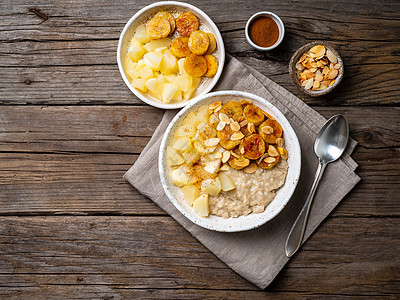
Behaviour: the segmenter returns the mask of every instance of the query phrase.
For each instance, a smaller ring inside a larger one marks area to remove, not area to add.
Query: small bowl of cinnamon
[[[250,45],[256,49],[262,51],[267,51],[271,50],[275,48],[282,42],[285,32],[284,25],[281,19],[275,14],[271,12],[263,11],[255,14],[250,17],[246,24],[245,31],[246,38]]]

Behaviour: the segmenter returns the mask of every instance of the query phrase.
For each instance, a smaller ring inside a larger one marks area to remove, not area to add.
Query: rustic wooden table
[[[116,51],[119,35],[125,23],[135,12],[152,1],[34,1],[0,0],[0,298],[15,299],[96,298],[105,299],[138,298],[313,298],[359,296],[400,298],[400,234],[400,160],[399,108],[400,76],[400,1],[394,1],[267,1],[190,1],[208,14],[221,30],[227,52],[254,67],[301,98],[326,118],[341,112],[350,122],[351,136],[360,142],[352,156],[360,165],[358,172],[362,180],[325,221],[265,291],[260,290],[228,268],[170,217],[123,180],[122,176],[138,157],[161,119],[163,111],[144,104],[133,95],[123,83],[116,64]],[[292,84],[288,74],[288,62],[295,49],[313,40],[331,41],[345,61],[345,79],[331,95],[315,99],[306,97]],[[254,12],[270,10],[281,16],[286,27],[285,41],[276,51],[268,53],[256,52],[245,42],[244,31],[245,22]]]

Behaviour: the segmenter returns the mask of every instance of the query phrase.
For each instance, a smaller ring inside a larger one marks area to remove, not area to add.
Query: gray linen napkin
[[[265,225],[251,231],[235,233],[226,233],[216,232],[201,228],[187,219],[173,206],[164,193],[159,177],[158,166],[158,155],[161,142],[165,129],[178,111],[166,111],[152,138],[136,162],[127,172],[124,176],[137,190],[155,202],[191,233],[196,238],[212,252],[236,272],[262,289],[267,287],[289,260],[285,254],[284,245],[289,232],[304,203],[313,181],[318,162],[313,150],[315,136],[324,123],[326,119],[292,94],[257,71],[243,64],[231,56],[227,56],[223,74],[214,90],[238,90],[250,92],[259,95],[273,104],[286,116],[297,134],[302,150],[302,167],[300,179],[296,190],[292,198],[282,212],[276,217]],[[305,241],[351,189],[355,186],[360,179],[354,172],[358,164],[349,156],[357,144],[354,140],[350,139],[347,149],[341,159],[329,165],[321,181],[312,206],[305,235]]]

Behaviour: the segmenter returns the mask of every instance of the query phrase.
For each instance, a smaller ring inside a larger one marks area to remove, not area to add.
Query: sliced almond
[[[243,138],[244,137],[243,133],[239,131],[240,132],[236,132],[233,134],[232,135],[230,138],[232,140],[239,140]]]
[[[340,69],[341,68],[341,64],[340,63],[336,63],[338,64],[335,64],[334,69]]]
[[[276,142],[278,146],[279,147],[283,147],[284,143],[284,139],[282,138],[278,138],[277,137]]]
[[[304,87],[304,88],[308,90],[309,89],[313,86],[314,81],[312,77],[311,79],[309,79]]]
[[[243,155],[245,152],[244,148],[242,146],[240,149],[240,153]]]
[[[335,82],[335,80],[331,80],[329,84],[329,86],[332,86]]]
[[[268,157],[268,153],[265,153],[258,159],[258,163],[261,163],[264,159]]]
[[[270,145],[268,149],[268,154],[273,157],[279,156],[279,152],[278,151],[274,146]]]
[[[214,113],[217,113],[222,107],[222,105],[217,106],[214,110]]]
[[[248,123],[247,125],[247,129],[250,134],[254,132],[255,132],[255,127],[253,123]]]
[[[315,75],[317,76],[313,79],[316,81],[322,81],[323,80],[323,76],[321,75]]]
[[[219,119],[223,122],[227,124],[230,124],[230,120],[228,116],[227,115],[223,113],[219,113]]]
[[[296,65],[296,69],[300,71],[303,71],[304,70],[304,66],[298,63]]]
[[[279,147],[278,150],[280,154],[282,159],[287,159],[288,157],[288,152],[285,148]]]
[[[336,78],[338,74],[338,70],[336,69],[331,70],[328,74],[328,79],[334,79]]]
[[[243,171],[248,174],[251,174],[257,171],[258,168],[256,164],[255,163],[251,163],[251,164],[244,168]]]
[[[222,153],[220,152],[215,152],[217,153],[212,154],[215,159],[222,159]]]
[[[221,101],[217,101],[212,103],[211,103],[208,108],[211,110],[213,110],[219,106],[223,104],[222,103]]]
[[[218,124],[216,129],[218,130],[216,131],[221,131],[225,128],[226,124],[225,122],[220,121]]]
[[[225,163],[228,161],[231,155],[230,151],[229,150],[225,150],[222,155],[222,162]]]
[[[244,121],[240,122],[240,127],[243,127],[247,125],[248,123],[248,121],[246,120],[242,120]]]
[[[209,138],[211,139],[207,139],[204,143],[206,147],[213,147],[217,145],[219,145],[217,144],[221,141],[220,140],[219,138]]]
[[[266,125],[268,126],[263,126],[261,127],[261,131],[266,134],[271,134],[275,131],[274,130],[271,126]]]
[[[220,171],[228,171],[230,168],[231,167],[227,164],[225,164],[220,167]]]
[[[315,73],[317,70],[318,69],[314,67],[308,70],[312,73]]]
[[[215,124],[219,123],[220,121],[218,117],[216,117],[213,113],[210,117],[210,123]]]
[[[329,60],[330,61],[335,64],[337,63],[337,58],[332,51],[328,49],[326,52],[326,55]]]
[[[315,54],[314,55],[315,57],[319,57],[324,55],[326,50],[324,46],[322,45],[317,45],[313,47],[308,51]]]
[[[231,129],[234,131],[238,131],[240,130],[240,126],[239,123],[234,121],[235,122],[231,122],[230,125]]]
[[[313,86],[314,89],[318,88],[320,85],[320,81],[315,80]]]
[[[276,159],[273,157],[268,157],[264,159],[264,162],[270,164],[270,163],[274,163]]]

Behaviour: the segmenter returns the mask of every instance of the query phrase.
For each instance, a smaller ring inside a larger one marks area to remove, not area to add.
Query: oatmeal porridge
[[[167,162],[170,168],[170,179],[172,183],[181,189],[182,200],[192,207],[196,213],[202,217],[207,217],[211,214],[224,218],[235,218],[253,213],[263,213],[267,205],[275,198],[277,190],[285,184],[288,168],[288,152],[284,147],[283,129],[278,121],[249,100],[223,102],[219,101],[199,107],[196,111],[190,111],[175,131],[172,144],[167,147],[166,152]]]

